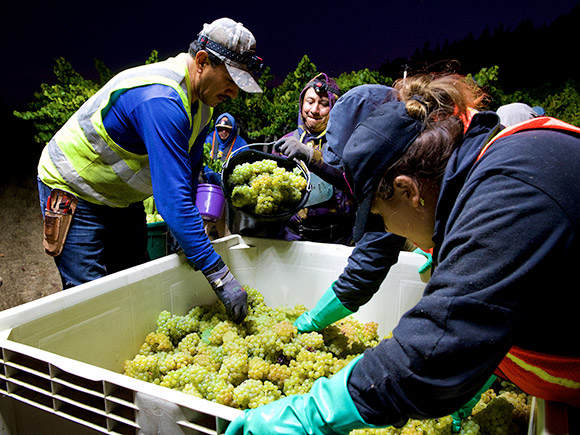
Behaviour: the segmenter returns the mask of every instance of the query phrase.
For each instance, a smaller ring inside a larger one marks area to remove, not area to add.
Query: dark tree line
[[[497,85],[507,93],[525,89],[543,91],[548,94],[570,82],[580,83],[580,68],[577,67],[578,45],[579,40],[577,27],[580,22],[580,3],[568,13],[557,18],[554,22],[537,28],[528,20],[521,21],[514,29],[505,28],[502,23],[495,29],[487,28],[476,38],[472,33],[460,40],[431,47],[428,41],[408,59],[400,58],[386,61],[379,69],[380,74],[389,77],[400,77],[406,64],[410,71],[429,69],[441,69],[450,63],[462,73],[471,73],[492,65],[499,66],[499,75]]]

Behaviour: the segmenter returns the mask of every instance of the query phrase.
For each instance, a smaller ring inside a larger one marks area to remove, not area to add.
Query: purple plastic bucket
[[[203,218],[210,221],[215,222],[220,219],[224,209],[225,201],[225,197],[220,187],[220,186],[212,184],[199,184],[197,189],[196,204]]]

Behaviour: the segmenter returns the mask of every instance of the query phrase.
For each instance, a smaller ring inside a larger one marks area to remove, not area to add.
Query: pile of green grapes
[[[271,307],[266,306],[262,293],[245,285],[248,296],[248,315],[240,325],[228,320],[222,303],[218,301],[214,305],[196,307],[184,316],[175,315],[163,310],[158,317],[156,330],[148,334],[137,355],[124,364],[125,375],[180,391],[211,401],[239,409],[252,409],[289,395],[307,393],[316,379],[323,377],[331,377],[368,348],[376,346],[381,340],[377,332],[378,325],[374,322],[362,323],[349,316],[318,332],[298,333],[293,323],[305,310],[304,305]],[[505,382],[502,391],[488,390],[474,409],[473,415],[462,423],[462,434],[517,434],[517,421],[527,421],[529,417],[528,397]],[[451,434],[452,418],[448,417],[421,421],[411,420],[402,428],[370,429],[352,431],[350,435]]]
[[[271,215],[284,212],[289,210],[302,199],[307,184],[306,180],[297,167],[292,172],[278,166],[277,161],[270,159],[264,159],[251,163],[244,163],[236,165],[229,176],[227,182],[231,192],[231,201],[233,206],[246,209],[260,215]]]
[[[488,390],[482,394],[481,398],[474,408],[471,415],[462,421],[459,435],[524,435],[527,431],[531,408],[531,398],[511,383],[506,381],[498,381]],[[452,430],[452,416],[446,416],[441,418],[424,420],[415,420],[411,419],[401,428],[392,427],[381,429],[361,429],[351,431],[350,435],[456,435]]]
[[[288,395],[308,392],[314,381],[322,376],[331,377],[366,349],[378,345],[377,324],[373,322],[363,324],[350,317],[327,328],[323,331],[299,334],[293,323],[305,310],[304,306],[270,308],[265,304],[262,294],[253,288],[245,287],[248,294],[248,315],[240,325],[228,320],[222,303],[218,301],[213,305],[196,307],[184,316],[172,315],[165,310],[158,315],[156,331],[149,333],[135,358],[125,362],[125,374],[131,377],[174,389],[225,405],[241,409],[254,408]]]

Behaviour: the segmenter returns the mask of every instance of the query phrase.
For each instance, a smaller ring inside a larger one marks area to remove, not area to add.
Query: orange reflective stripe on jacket
[[[580,358],[552,355],[519,348],[514,345],[503,359],[495,373],[499,376],[508,379],[528,394],[547,400],[565,403],[580,408]]]
[[[516,124],[504,129],[490,140],[483,148],[477,158],[478,161],[484,154],[492,143],[501,138],[523,130],[539,129],[542,128],[548,129],[563,130],[580,134],[580,128],[577,127],[552,117],[538,117]]]
[[[474,115],[478,113],[479,112],[475,109],[471,108],[468,107],[465,115],[458,115],[461,120],[464,126],[464,133],[467,131]]]
[[[212,138],[212,145],[210,154],[213,160],[216,160],[221,159],[222,161],[226,161],[229,157],[234,147],[234,145],[237,140],[238,137],[237,134],[235,138],[229,146],[227,150],[227,155],[221,154],[223,155],[219,156],[219,144],[216,148],[216,131],[214,130]]]
[[[560,356],[532,351],[513,346],[501,362],[496,372],[500,376],[508,379],[528,394],[547,400],[562,402],[580,408],[580,358]],[[539,117],[513,125],[503,130],[491,139],[483,148],[477,158],[478,161],[497,139],[525,130],[538,129],[549,129],[562,130],[580,134],[580,128],[551,117]]]

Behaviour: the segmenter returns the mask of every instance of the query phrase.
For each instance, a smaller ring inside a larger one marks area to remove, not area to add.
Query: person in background
[[[274,153],[280,153],[290,158],[296,158],[303,161],[311,172],[311,192],[305,207],[292,217],[282,232],[281,237],[286,240],[302,240],[346,244],[350,244],[352,240],[352,228],[354,221],[354,211],[352,199],[349,192],[339,189],[336,184],[325,179],[318,169],[324,166],[322,155],[327,143],[327,126],[334,103],[340,97],[341,92],[336,82],[322,72],[308,82],[302,91],[299,98],[298,128],[275,143]]]
[[[523,121],[545,115],[544,109],[538,106],[531,107],[524,103],[515,102],[517,103],[510,103],[499,107],[496,112],[500,118],[501,123],[506,127],[508,127]]]
[[[142,201],[153,194],[158,210],[190,262],[202,271],[233,320],[241,321],[247,313],[247,295],[206,236],[199,211],[195,205],[196,186],[202,163],[203,144],[214,107],[229,98],[236,98],[240,88],[247,92],[262,92],[252,75],[263,68],[262,60],[255,55],[256,41],[251,32],[240,23],[228,18],[222,18],[204,26],[189,50],[163,62],[132,68],[117,75],[79,109],[45,147],[39,163],[39,187],[41,203],[45,204],[49,195],[59,189],[78,200],[62,250],[55,258],[65,289],[147,261],[147,231]],[[48,207],[67,207],[69,203],[59,202]]]
[[[206,138],[204,147],[206,148],[204,152],[209,152],[209,157],[214,164],[208,165],[204,165],[202,169],[201,182],[208,183],[221,187],[221,167],[234,152],[247,144],[246,140],[239,135],[238,127],[234,117],[229,113],[226,112],[218,116],[213,131]],[[215,222],[204,219],[204,228],[208,236],[211,240],[223,237],[231,234],[226,223],[226,218],[227,210],[224,210],[220,218]]]
[[[226,162],[232,153],[241,147],[247,145],[246,140],[239,135],[238,127],[234,117],[230,114],[226,112],[218,116],[214,129],[211,133],[207,135],[205,142],[210,151],[210,158],[215,161]],[[204,164],[202,175],[203,181],[209,183],[217,185],[221,185],[221,175],[217,172],[208,166]]]
[[[312,310],[307,312],[294,323],[299,332],[317,331],[357,311],[362,306],[369,302],[377,291],[389,272],[391,266],[397,262],[401,250],[414,250],[407,247],[409,243],[402,237],[385,232],[381,219],[371,217],[365,232],[359,231],[353,235],[357,242],[342,273],[328,288]],[[398,100],[398,91],[392,87],[374,84],[365,84],[353,88],[340,97],[334,105],[330,115],[326,134],[327,142],[322,154],[322,159],[318,159],[316,166],[310,164],[310,170],[315,170],[316,174],[340,190],[351,193],[351,187],[346,181],[344,163],[342,157],[344,147],[357,125],[386,102]]]
[[[504,129],[496,112],[468,113],[469,108],[477,108],[484,96],[472,83],[459,75],[423,75],[396,82],[400,101],[384,103],[359,124],[344,147],[342,157],[358,206],[354,233],[367,227],[371,213],[382,218],[384,229],[414,242],[424,250],[433,248],[435,268],[421,300],[402,317],[389,338],[367,351],[331,378],[319,378],[307,394],[290,396],[246,412],[229,425],[225,435],[278,433],[297,434],[347,434],[353,429],[404,425],[408,418],[425,419],[449,414],[467,404],[494,375],[507,379],[530,395],[567,405],[570,434],[578,430],[580,399],[580,348],[569,339],[578,329],[571,271],[575,270],[576,253],[580,247],[580,186],[575,181],[580,174],[580,129],[552,118],[542,117]],[[547,295],[546,289],[556,290],[557,295]]]

